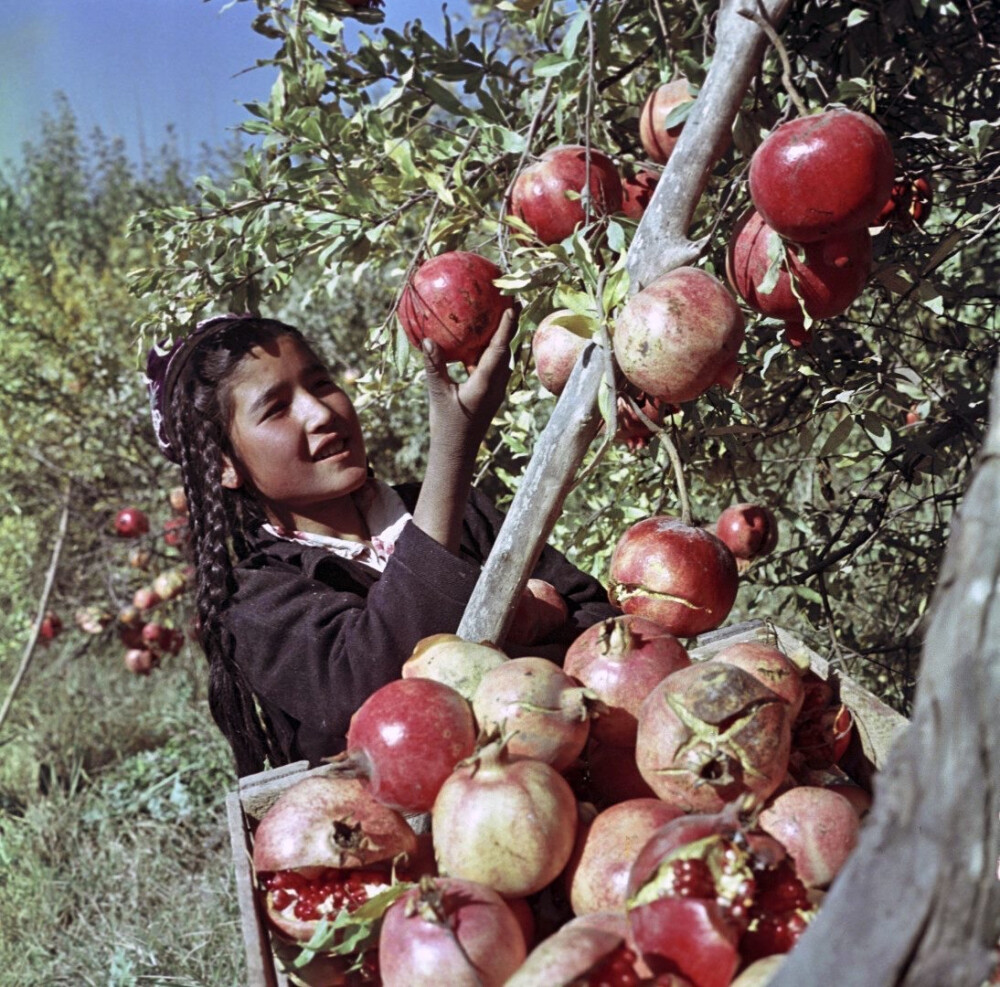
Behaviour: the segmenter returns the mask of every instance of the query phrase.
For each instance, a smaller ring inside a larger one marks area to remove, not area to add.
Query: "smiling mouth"
[[[313,458],[316,462],[322,461],[337,455],[347,449],[347,441],[343,439],[338,439],[323,447]]]

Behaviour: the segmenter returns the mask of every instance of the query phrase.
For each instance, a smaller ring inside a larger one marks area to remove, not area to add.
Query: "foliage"
[[[237,308],[276,305],[304,273],[313,288],[301,311],[307,322],[318,295],[363,294],[373,279],[381,288],[369,326],[368,401],[396,394],[415,369],[391,317],[396,292],[420,256],[458,247],[487,253],[501,261],[505,286],[524,301],[513,390],[482,464],[502,501],[509,497],[552,404],[532,378],[525,342],[537,321],[554,307],[570,307],[600,322],[611,319],[625,292],[621,263],[636,226],[622,216],[591,225],[551,248],[527,242],[503,207],[511,180],[534,156],[556,143],[585,143],[607,151],[624,167],[642,161],[636,119],[651,87],[681,72],[697,87],[711,62],[714,7],[603,0],[577,5],[531,0],[472,6],[467,25],[446,14],[439,37],[415,20],[400,32],[382,26],[378,9],[354,9],[336,0],[258,0],[256,30],[275,41],[271,98],[250,106],[244,130],[261,140],[229,187],[201,180],[199,200],[189,207],[145,214],[137,228],[158,233],[161,259],[136,277],[136,290],[156,293],[160,320],[183,324],[221,296]],[[904,0],[879,3],[796,2],[781,29],[794,83],[812,109],[838,103],[873,114],[890,134],[902,173],[929,176],[936,192],[930,220],[904,236],[886,228],[876,238],[876,266],[867,290],[846,315],[815,327],[815,342],[803,349],[790,348],[780,326],[758,318],[749,324],[744,376],[732,394],[711,393],[668,421],[667,431],[680,451],[696,517],[707,524],[735,499],[766,499],[782,516],[780,552],[745,578],[739,613],[787,622],[838,659],[865,658],[851,666],[904,708],[912,685],[920,629],[948,525],[982,432],[989,369],[995,360],[995,255],[987,234],[997,217],[996,60],[999,16],[991,6]],[[569,500],[554,537],[600,577],[617,536],[629,522],[651,512],[677,510],[667,455],[656,441],[642,453],[611,447]],[[721,273],[727,236],[748,202],[744,175],[752,149],[792,108],[773,52],[749,92],[690,233],[710,237],[703,265]]]

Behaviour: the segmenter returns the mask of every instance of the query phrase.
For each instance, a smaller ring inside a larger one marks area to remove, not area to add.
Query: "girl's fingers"
[[[515,334],[520,310],[520,306],[516,304],[504,312],[497,329],[490,341],[477,366],[483,368],[486,375],[491,376],[498,366],[509,364],[510,360],[510,344]]]
[[[426,338],[422,341],[421,348],[424,359],[425,371],[429,389],[440,390],[453,383],[447,369],[447,365],[440,348],[433,340]]]

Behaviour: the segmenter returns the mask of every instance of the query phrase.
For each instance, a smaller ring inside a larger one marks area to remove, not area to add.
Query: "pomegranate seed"
[[[672,891],[675,896],[682,897],[712,899],[716,897],[715,883],[708,865],[704,860],[694,859],[673,860],[672,867],[673,874]]]
[[[280,888],[272,892],[271,900],[274,908],[282,912],[294,900],[294,896],[286,889]]]
[[[640,982],[634,967],[636,954],[626,946],[622,944],[606,957],[599,966],[592,970],[586,981],[587,987],[635,987]]]

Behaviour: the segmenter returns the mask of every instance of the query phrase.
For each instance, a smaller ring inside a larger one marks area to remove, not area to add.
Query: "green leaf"
[[[845,23],[848,28],[852,27],[869,19],[870,12],[861,8],[854,8],[848,15]]]
[[[833,455],[847,439],[854,426],[854,421],[851,415],[847,414],[840,421],[827,438],[818,454],[819,458],[823,458]]]
[[[566,60],[572,60],[573,56],[576,51],[580,34],[586,26],[589,17],[588,10],[585,8],[578,11],[576,15],[572,18],[564,36],[561,50]]]
[[[783,240],[776,234],[772,232],[769,236],[767,247],[767,255],[769,263],[763,279],[756,289],[758,294],[769,295],[775,288],[779,280],[782,267],[786,259],[786,249]]]
[[[550,78],[559,76],[578,63],[575,59],[566,59],[562,54],[555,53],[538,58],[533,67],[533,74],[541,78]]]

